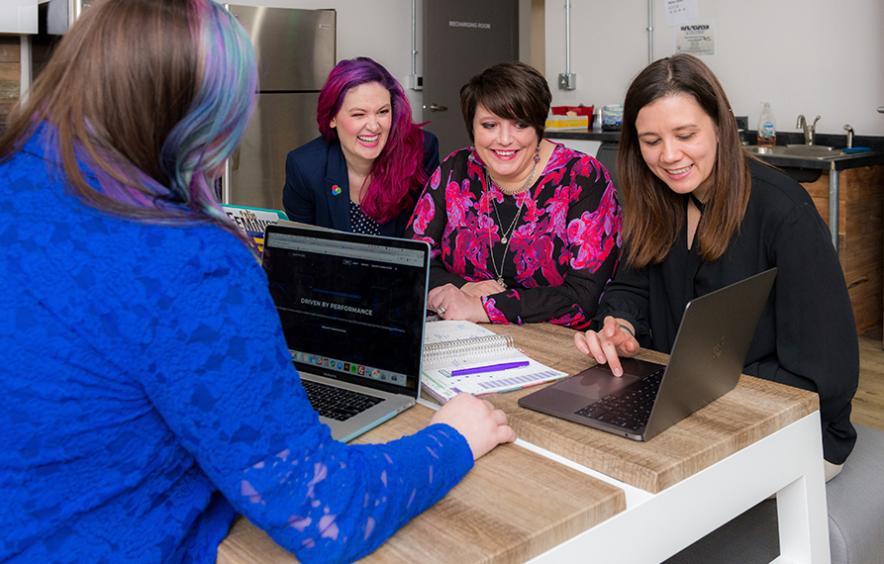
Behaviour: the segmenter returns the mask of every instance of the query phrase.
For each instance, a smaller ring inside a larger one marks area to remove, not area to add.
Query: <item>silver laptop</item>
[[[607,365],[598,365],[520,399],[520,406],[637,440],[646,441],[733,389],[738,381],[759,319],[768,299],[776,274],[773,268],[695,299],[686,305],[667,366],[631,358],[621,359],[624,375],[616,378]]]
[[[291,354],[311,403],[337,440],[349,441],[415,404],[420,390],[421,355],[429,273],[429,245],[419,241],[362,235],[286,224],[267,225],[263,264]]]

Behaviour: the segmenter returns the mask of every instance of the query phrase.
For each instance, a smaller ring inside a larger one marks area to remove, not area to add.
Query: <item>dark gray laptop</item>
[[[421,356],[429,271],[429,245],[419,241],[362,235],[280,223],[266,227],[263,263],[288,345],[309,399],[336,439],[347,442],[415,404],[420,388]]]
[[[621,359],[624,375],[618,378],[614,376],[607,365],[598,365],[520,399],[520,406],[637,440],[646,441],[733,389],[738,380],[760,316],[765,306],[776,275],[776,267],[692,300],[685,308],[668,364],[663,365],[632,358]]]

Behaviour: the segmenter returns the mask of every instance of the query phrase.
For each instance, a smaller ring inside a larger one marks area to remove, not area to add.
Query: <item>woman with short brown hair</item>
[[[432,176],[416,206],[406,235],[429,242],[433,248],[429,304],[442,318],[499,323],[550,322],[577,328],[586,327],[596,308],[601,292],[614,270],[620,247],[620,206],[607,171],[596,159],[541,137],[552,97],[543,75],[524,63],[506,63],[493,66],[472,78],[461,90],[462,113],[473,145],[450,154]]]

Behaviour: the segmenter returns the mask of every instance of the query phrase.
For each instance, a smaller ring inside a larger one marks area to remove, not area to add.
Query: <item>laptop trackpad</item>
[[[618,378],[613,375],[607,366],[594,366],[570,378],[565,379],[555,386],[556,390],[583,397],[584,405],[596,401],[629,385],[638,380],[638,377],[628,374]]]

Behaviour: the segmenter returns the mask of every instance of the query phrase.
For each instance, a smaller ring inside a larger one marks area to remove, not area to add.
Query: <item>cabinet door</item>
[[[884,212],[884,166],[843,169],[839,174],[839,257],[850,297],[857,330],[860,334],[874,327],[881,327],[884,316],[884,236],[882,232]],[[801,183],[811,196],[817,209],[824,220],[828,223],[828,175],[822,175],[817,181]]]
[[[38,31],[38,4],[37,0],[3,0],[0,4],[0,33],[19,34],[36,34]]]

